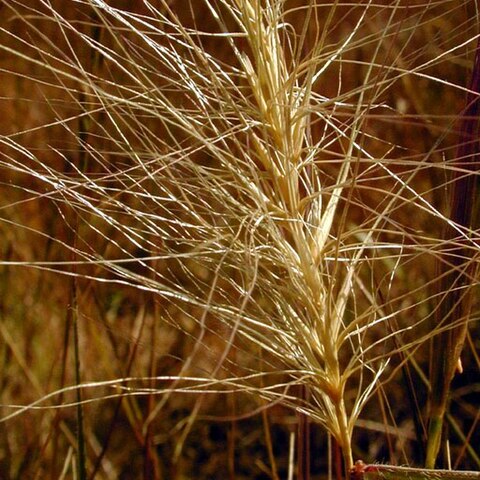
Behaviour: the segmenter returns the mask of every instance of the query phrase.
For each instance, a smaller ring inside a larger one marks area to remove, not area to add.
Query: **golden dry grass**
[[[473,266],[478,256],[478,226],[455,225],[459,237],[444,241],[441,234],[448,219],[449,180],[454,172],[460,113],[464,105],[478,29],[475,2],[329,2],[231,0],[202,2],[176,0],[153,2],[1,2],[4,118],[1,122],[1,229],[2,267],[0,304],[2,348],[2,478],[72,478],[79,439],[74,407],[82,393],[87,473],[102,478],[292,478],[293,463],[309,462],[305,430],[295,442],[295,426],[311,423],[312,472],[325,474],[334,453],[327,451],[327,434],[342,451],[346,470],[359,455],[369,460],[415,463],[422,460],[407,391],[416,391],[424,427],[427,419],[428,345],[433,335],[452,326],[434,323],[441,294],[437,285],[438,264],[457,241],[466,243]],[[471,326],[459,396],[453,395],[450,426],[466,436],[450,435],[450,453],[459,464],[470,468],[478,462],[475,391],[478,387],[477,303],[465,319]],[[74,321],[78,323],[80,376],[75,374]],[[401,380],[401,366],[409,366],[413,384]],[[468,289],[478,282],[472,273]]]

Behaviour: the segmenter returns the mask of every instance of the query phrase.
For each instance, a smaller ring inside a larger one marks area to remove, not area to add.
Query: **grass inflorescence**
[[[221,471],[233,478],[254,478],[262,473],[246,472],[240,452],[249,445],[258,457],[254,468],[271,478],[309,478],[310,470],[322,470],[341,451],[344,473],[352,468],[355,455],[403,463],[423,462],[415,453],[428,443],[428,389],[434,412],[437,389],[445,392],[440,403],[445,408],[464,339],[469,346],[463,366],[470,376],[455,405],[464,412],[450,422],[466,434],[447,451],[470,468],[478,460],[475,406],[469,395],[478,387],[478,336],[473,329],[479,313],[473,292],[478,282],[478,225],[475,220],[476,133],[458,119],[479,116],[464,103],[476,104],[477,91],[469,83],[478,33],[475,1],[324,2],[291,0],[170,0],[127,2],[1,1],[4,103],[12,114],[1,130],[2,321],[3,359],[2,421],[12,429],[2,434],[3,470],[13,479],[28,471],[65,479],[74,468],[80,478],[120,478],[129,467],[146,478],[217,478]],[[312,460],[317,424],[329,435],[330,452],[325,448]],[[257,448],[242,439],[243,422],[255,420]],[[218,428],[224,450],[216,461],[211,438],[203,429]],[[439,387],[436,358],[445,353],[449,380]],[[20,426],[27,417],[30,421],[26,454],[18,440]],[[449,209],[449,194],[458,205],[472,205],[467,222],[458,208]],[[440,353],[438,345],[454,336],[456,345]],[[434,344],[429,370],[428,344]],[[209,461],[197,457],[204,448]],[[288,425],[298,426],[298,439]]]

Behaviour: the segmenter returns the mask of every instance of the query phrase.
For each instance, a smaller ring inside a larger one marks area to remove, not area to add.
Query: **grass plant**
[[[185,478],[310,478],[311,471],[337,468],[337,477],[353,470],[355,457],[412,465],[426,460],[415,456],[427,443],[427,465],[433,468],[440,445],[450,445],[440,462],[453,452],[464,468],[478,468],[478,400],[471,399],[479,384],[477,283],[479,245],[476,198],[478,134],[476,125],[478,88],[469,84],[478,36],[478,13],[475,1],[318,2],[313,0],[177,0],[139,1],[69,0],[0,1],[2,69],[6,81],[3,101],[11,116],[0,131],[2,284],[0,333],[3,339],[2,417],[2,474],[6,478],[68,478],[129,478]],[[466,389],[452,405],[451,428],[464,432],[463,440],[427,439],[428,421],[444,426],[452,386]],[[240,460],[249,443],[239,430],[257,417],[255,463]],[[217,453],[203,430],[226,424],[225,455]],[[465,384],[456,386],[454,369],[466,338],[469,347],[462,358]],[[21,435],[19,428],[28,418],[29,428]],[[18,435],[29,437],[24,448]],[[412,405],[404,403],[409,391]]]

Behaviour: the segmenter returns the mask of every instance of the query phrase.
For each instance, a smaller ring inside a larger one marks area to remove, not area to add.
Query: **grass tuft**
[[[5,434],[15,462],[7,468],[12,476],[35,471],[67,476],[73,457],[78,457],[78,478],[120,478],[127,467],[150,478],[208,478],[220,474],[234,478],[310,477],[310,470],[333,469],[326,455],[315,464],[315,433],[320,425],[344,458],[334,471],[350,472],[356,455],[402,463],[417,463],[415,441],[408,429],[413,414],[403,407],[404,388],[416,388],[418,433],[426,422],[428,389],[432,427],[435,423],[437,397],[444,411],[451,381],[468,330],[475,345],[478,308],[473,292],[477,285],[478,227],[473,221],[477,167],[475,135],[468,124],[455,127],[465,93],[476,107],[478,89],[465,86],[478,33],[475,1],[322,2],[293,0],[166,0],[137,2],[18,0],[0,1],[2,68],[8,83],[3,101],[11,110],[11,122],[1,126],[0,147],[3,274],[13,286],[2,288],[0,332],[8,365],[3,384],[1,421],[17,428],[24,418],[40,422],[32,431],[32,450],[42,445],[42,458],[23,455],[13,436]],[[464,456],[479,436],[469,429],[474,402],[467,395],[460,400],[466,444],[453,447]],[[432,369],[428,378],[428,345],[433,338],[434,352],[443,349],[448,372]],[[73,353],[70,348],[65,304],[75,306]],[[242,422],[259,418],[256,433],[242,438]],[[224,448],[215,465],[214,427]],[[256,461],[241,461],[240,451],[254,450]],[[464,122],[477,121],[478,111],[467,110]],[[197,470],[203,448],[212,459]],[[445,198],[450,188],[456,201],[450,211]],[[401,384],[401,368],[408,370],[409,386]],[[473,360],[464,367],[478,374],[473,346]],[[78,408],[77,428],[72,428],[72,407]],[[297,443],[288,426],[293,423],[301,435]],[[468,307],[455,315],[468,291]],[[454,338],[452,348],[441,348],[446,338]],[[376,436],[379,423],[389,443]]]

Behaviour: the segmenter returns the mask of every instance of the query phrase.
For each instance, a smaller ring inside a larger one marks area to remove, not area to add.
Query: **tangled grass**
[[[107,447],[122,414],[144,450],[145,478],[162,478],[155,428],[174,397],[192,397],[188,415],[177,424],[173,456],[179,459],[197,418],[211,410],[212,399],[248,397],[227,416],[241,418],[280,404],[328,431],[342,451],[345,471],[353,468],[353,432],[372,394],[386,390],[401,368],[415,370],[428,385],[424,348],[433,336],[465,326],[449,362],[455,364],[468,328],[478,317],[471,291],[477,285],[478,225],[451,218],[445,193],[455,178],[476,173],[455,155],[457,120],[467,88],[467,74],[478,32],[474,2],[332,2],[263,0],[145,1],[126,8],[119,2],[76,0],[59,6],[52,1],[2,1],[2,50],[10,63],[2,68],[12,83],[7,100],[18,113],[27,108],[30,114],[2,127],[2,214],[4,273],[37,282],[38,298],[22,300],[42,307],[34,331],[48,329],[60,348],[51,356],[48,334],[30,355],[46,363],[32,367],[12,326],[16,313],[7,299],[1,330],[13,371],[19,371],[30,392],[16,401],[19,379],[3,392],[3,421],[9,424],[26,415],[39,415],[45,432],[39,436],[43,458],[35,466],[57,473],[62,441],[71,447],[63,457],[63,476],[67,475],[75,451],[80,479],[99,472],[107,478],[120,478],[120,460]],[[434,317],[457,288],[445,284],[438,290],[435,269],[444,279],[465,267],[455,306],[469,300],[461,315]],[[118,398],[108,436],[96,434],[89,404],[103,404]],[[300,457],[309,453],[305,430],[298,446],[298,477],[309,475]],[[76,437],[61,413],[77,406]],[[270,478],[278,478],[269,436]],[[458,27],[449,28],[449,16],[460,20]],[[7,468],[21,472],[28,461]],[[473,190],[460,192],[473,202]],[[287,476],[294,478],[292,456]],[[475,150],[467,154],[475,166]],[[422,411],[417,420],[423,430]]]

